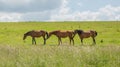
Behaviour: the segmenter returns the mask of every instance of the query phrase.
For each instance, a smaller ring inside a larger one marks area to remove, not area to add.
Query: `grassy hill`
[[[39,23],[35,22],[36,23],[31,22],[29,23],[25,22],[21,23],[0,23],[0,44],[5,44],[14,45],[18,44],[17,45],[25,44],[27,45],[31,44],[31,39],[29,36],[26,40],[26,43],[23,42],[22,37],[23,39],[23,34],[28,31],[33,30],[45,30],[49,32],[51,31],[58,30],[70,30],[81,29],[86,31],[89,30],[96,30],[98,33],[98,37],[97,35],[96,40],[98,45],[102,44],[106,45],[107,44],[120,44],[120,34],[119,36],[120,32],[120,28],[119,27],[120,23],[118,21],[114,22],[116,21],[107,23],[103,22],[83,22],[85,23],[71,22],[72,23],[64,22],[65,23],[57,22],[59,23],[54,22],[50,23],[51,22],[42,23],[44,22]],[[54,36],[51,37],[51,38],[47,40],[47,45],[56,45],[57,43],[57,38]],[[80,45],[80,41],[77,35],[75,38],[75,41],[76,45]],[[43,44],[42,38],[38,38],[40,39],[37,39],[37,43],[38,45]],[[90,39],[85,39],[85,44],[91,44],[92,40],[89,38]],[[69,39],[67,38],[63,39],[64,42],[62,43],[69,43]],[[103,43],[99,42],[102,40],[103,40]]]
[[[120,41],[120,22],[118,21],[106,21],[108,22],[101,21],[91,22],[87,21],[89,22],[80,22],[82,23],[76,22],[43,22],[39,23],[37,22],[33,22],[9,23],[0,23],[0,67],[119,67],[120,65]],[[37,38],[37,45],[32,45],[31,42],[31,37],[28,37],[25,42],[22,40],[23,36],[24,33],[31,30],[45,30],[49,32],[51,31],[58,30],[74,30],[77,29],[81,29],[86,31],[89,30],[96,30],[98,33],[98,37],[97,35],[96,40],[97,44],[95,46],[91,46],[92,42],[92,39],[90,38],[84,39],[84,45],[81,45],[78,35],[76,35],[74,39],[75,41],[75,46],[70,46],[69,44],[69,40],[68,38],[62,39],[63,43],[62,45],[58,46],[57,47],[58,42],[57,37],[53,36],[47,40],[47,43],[44,47],[43,44],[43,39],[41,38]],[[102,40],[103,42],[100,41]]]

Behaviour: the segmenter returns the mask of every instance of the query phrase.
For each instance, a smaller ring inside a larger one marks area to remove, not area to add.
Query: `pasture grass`
[[[65,23],[59,22],[48,22],[42,23],[44,22],[39,23],[35,22],[31,22],[27,23],[28,22],[16,23],[0,23],[0,67],[119,67],[120,65],[120,27],[119,29],[120,22],[118,21],[112,21],[104,23],[104,21],[98,21],[100,22],[95,21],[97,22],[90,22],[92,23],[86,22],[81,23],[75,22],[63,22]],[[75,41],[75,45],[69,45],[69,40],[68,38],[62,39],[63,43],[62,45],[58,46],[57,47],[58,42],[57,37],[53,36],[47,40],[47,43],[44,47],[43,44],[43,39],[41,38],[37,38],[37,45],[32,45],[31,42],[31,37],[28,37],[25,42],[22,40],[23,36],[24,33],[30,30],[41,30],[41,29],[49,32],[55,30],[69,30],[82,29],[87,31],[88,30],[92,29],[97,31],[98,32],[98,36],[96,38],[97,45],[92,45],[92,39],[90,38],[84,40],[84,45],[81,45],[78,35],[76,35],[74,39]],[[102,40],[103,42],[100,41]]]
[[[29,46],[25,45],[21,46],[16,46],[4,45],[6,46],[0,45],[0,67],[119,67],[120,65],[120,46],[116,45],[102,46],[70,46],[66,45],[66,46],[44,46],[36,45],[38,46],[33,45]]]

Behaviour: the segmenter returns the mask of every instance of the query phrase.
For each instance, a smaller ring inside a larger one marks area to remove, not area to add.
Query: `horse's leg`
[[[58,45],[62,44],[61,38],[59,36],[58,39],[58,43],[59,41]]]
[[[60,37],[60,42],[62,45],[62,41]]]
[[[71,46],[71,38],[69,36],[70,44]]]
[[[96,44],[95,38],[93,36],[92,38],[94,43],[92,44]]]
[[[46,40],[44,35],[43,37],[44,41],[44,46],[46,44]]]
[[[83,46],[83,38],[81,38],[81,42]]]
[[[72,37],[73,44],[74,46],[74,39]]]
[[[58,45],[60,45],[60,38],[58,36]]]
[[[32,44],[34,44],[34,38],[32,36]]]
[[[33,39],[36,46],[36,41],[34,37]]]
[[[69,37],[70,43],[71,46],[71,40],[73,43],[74,46],[74,39]]]

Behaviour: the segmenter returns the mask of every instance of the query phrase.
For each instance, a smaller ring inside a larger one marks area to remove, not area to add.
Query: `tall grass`
[[[116,45],[104,46],[33,46],[35,45],[29,46],[25,46],[27,45],[21,46],[11,46],[7,45],[5,46],[1,45],[0,48],[0,67],[119,67],[120,63],[120,47]]]

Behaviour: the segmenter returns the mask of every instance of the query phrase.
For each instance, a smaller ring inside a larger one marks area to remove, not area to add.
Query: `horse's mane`
[[[27,35],[33,31],[35,30],[32,30],[25,33],[25,35]]]
[[[83,30],[75,30],[76,33],[81,34],[82,34]]]

